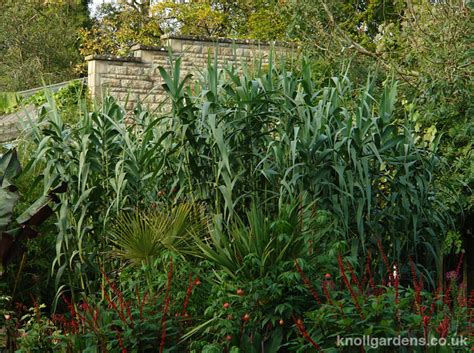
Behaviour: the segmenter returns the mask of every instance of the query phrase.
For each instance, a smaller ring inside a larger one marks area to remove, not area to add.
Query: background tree
[[[276,0],[259,0],[255,1],[245,0],[228,1],[224,0],[209,0],[193,1],[186,3],[176,3],[172,0],[152,5],[148,0],[136,1],[120,1],[117,5],[105,4],[100,7],[92,26],[81,31],[81,54],[85,56],[91,54],[105,54],[124,55],[128,53],[131,46],[138,43],[148,45],[160,45],[160,35],[169,32],[197,36],[250,38],[266,40],[271,39],[285,39],[288,24],[279,4]]]
[[[130,47],[135,44],[154,45],[159,45],[162,32],[158,18],[151,16],[148,2],[133,1],[133,2],[122,1],[117,4],[105,4],[99,7],[97,15],[92,21],[92,25],[88,28],[82,29],[80,33],[81,39],[81,55],[86,56],[92,54],[102,54],[125,55],[129,52]]]
[[[168,32],[179,33],[185,35],[208,36],[223,36],[226,32],[226,16],[221,9],[214,7],[211,1],[194,2],[190,3],[180,4],[170,1],[158,4],[153,7],[153,13],[159,20],[164,32]]]
[[[283,15],[279,2],[275,0],[259,0],[255,1],[245,0],[228,1],[222,0],[203,0],[177,4],[172,1],[160,3],[153,7],[154,15],[162,19],[165,25],[164,30],[190,35],[217,36],[264,39],[284,39],[287,24]]]
[[[0,1],[0,90],[13,91],[30,88],[41,85],[43,81],[47,83],[58,82],[77,77],[74,66],[81,61],[78,49],[79,45],[77,32],[79,28],[87,25],[89,16],[88,11],[89,0],[85,0],[78,2],[48,2],[44,3],[30,0],[23,1]]]

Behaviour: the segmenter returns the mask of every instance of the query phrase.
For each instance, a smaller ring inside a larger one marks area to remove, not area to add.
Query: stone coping
[[[238,39],[215,37],[203,37],[168,34],[161,35],[161,40],[163,41],[175,39],[176,40],[199,42],[218,43],[223,43],[241,45],[264,46],[295,47],[295,43],[276,41],[265,41],[250,39]],[[142,62],[141,58],[136,56],[126,56],[100,55],[90,55],[85,58],[86,61],[98,60],[96,61],[135,62],[137,63]],[[131,51],[134,52],[141,50],[148,51],[165,52],[169,51],[166,47],[137,44],[131,47]]]
[[[195,36],[185,35],[165,34],[161,36],[161,40],[173,39],[191,41],[195,41],[225,43],[245,44],[250,45],[257,45],[270,46],[274,45],[276,46],[291,47],[297,45],[289,42],[275,41],[269,41],[250,39],[235,38],[215,37]]]
[[[135,45],[131,47],[131,51],[136,51],[140,50],[153,51],[164,52],[168,52],[168,49],[164,47],[148,45],[138,44]]]
[[[120,57],[122,56],[102,55],[90,55],[85,57],[86,62],[87,61],[91,61],[95,60],[100,61],[105,61],[126,62],[132,62],[141,63],[142,61],[143,60],[139,57],[129,56]]]

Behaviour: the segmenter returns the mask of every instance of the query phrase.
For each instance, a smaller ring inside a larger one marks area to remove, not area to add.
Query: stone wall
[[[219,65],[227,63],[234,63],[238,65],[244,62],[251,63],[256,59],[262,58],[264,62],[268,62],[268,58],[271,48],[279,55],[291,55],[294,48],[286,43],[271,43],[246,40],[216,39],[166,35],[162,37],[164,47],[154,47],[137,45],[132,48],[133,57],[91,56],[85,59],[88,61],[88,86],[92,96],[99,100],[104,93],[109,93],[121,103],[126,105],[126,109],[132,109],[135,104],[140,101],[152,109],[156,108],[166,97],[162,87],[163,83],[158,68],[161,66],[168,70],[170,66],[170,49],[174,58],[181,57],[181,78],[189,73],[194,74],[206,67],[209,56],[213,59],[216,51]]]

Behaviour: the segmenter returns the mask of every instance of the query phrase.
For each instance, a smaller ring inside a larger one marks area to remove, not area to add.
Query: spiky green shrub
[[[198,257],[203,257],[225,271],[234,279],[241,278],[247,280],[264,277],[276,266],[282,263],[290,263],[299,258],[308,258],[311,251],[311,245],[310,240],[315,238],[316,234],[320,231],[314,215],[307,215],[311,211],[300,209],[300,204],[295,203],[283,206],[272,220],[262,209],[258,209],[256,205],[252,204],[245,217],[237,218],[228,224],[223,226],[222,220],[216,220],[217,225],[213,229],[209,238],[204,240],[196,239],[197,249],[194,253]]]

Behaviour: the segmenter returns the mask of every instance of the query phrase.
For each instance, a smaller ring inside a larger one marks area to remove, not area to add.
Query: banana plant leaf
[[[56,194],[66,191],[66,187],[62,185],[59,187],[51,190],[49,194],[41,197],[36,201],[21,215],[16,220],[16,222],[19,226],[19,228],[0,232],[1,260],[4,268],[17,256],[22,254],[26,249],[24,245],[25,240],[35,238],[41,234],[34,228],[40,225],[49,217],[53,214],[53,207],[59,200]]]
[[[19,199],[19,196],[14,187],[11,185],[5,188],[0,188],[0,231],[5,230],[11,222],[12,217],[14,208]]]
[[[22,170],[20,164],[17,154],[16,149],[9,149],[0,159],[0,186],[5,186],[4,183],[5,180],[10,182],[20,174]]]
[[[24,225],[32,226],[36,226],[42,223],[53,213],[53,209],[50,207],[50,203],[53,202],[49,194],[41,197],[37,200],[26,210],[16,219],[17,223]]]
[[[41,234],[35,228],[43,223],[53,212],[54,205],[60,202],[57,193],[64,193],[67,189],[67,185],[64,183],[55,188],[50,190],[48,194],[40,197],[17,218],[13,221],[14,209],[20,198],[18,190],[13,184],[14,179],[18,177],[22,171],[16,150],[12,149],[5,153],[0,159],[0,257],[1,261],[0,276],[1,276],[5,267],[16,257],[21,255],[26,249],[26,240],[39,236]]]

